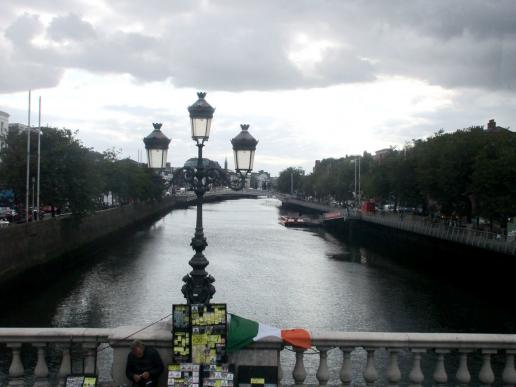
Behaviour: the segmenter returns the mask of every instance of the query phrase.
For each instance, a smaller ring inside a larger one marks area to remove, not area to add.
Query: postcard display
[[[93,387],[97,386],[97,377],[94,375],[71,375],[66,377],[65,387]]]
[[[234,376],[233,367],[224,364],[227,360],[226,350],[227,330],[227,319],[226,304],[190,305],[181,304],[173,306],[173,357],[175,364],[168,365],[168,386],[181,387],[199,387],[203,386],[224,387],[233,387]]]

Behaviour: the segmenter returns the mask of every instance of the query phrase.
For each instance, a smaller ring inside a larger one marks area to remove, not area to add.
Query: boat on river
[[[279,217],[279,224],[280,224],[286,227],[297,227],[295,228],[304,227],[317,227],[321,225],[322,224],[318,221],[313,219],[305,218],[298,216],[291,216],[283,215]]]

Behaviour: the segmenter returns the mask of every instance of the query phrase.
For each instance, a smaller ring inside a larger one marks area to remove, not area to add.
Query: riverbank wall
[[[512,292],[516,262],[515,257],[490,250],[406,231],[356,219],[345,220],[326,222],[325,229],[338,238],[348,244],[365,247],[369,250],[398,263],[448,283],[454,283],[464,289],[472,289],[478,291],[479,296],[497,295],[492,302],[503,302],[507,300],[508,291]]]
[[[52,263],[60,263],[71,264],[78,259],[83,249],[87,249],[104,239],[115,236],[130,227],[162,216],[179,204],[184,206],[184,203],[173,198],[165,198],[160,201],[145,203],[137,203],[96,212],[79,220],[71,216],[63,216],[37,222],[22,224],[14,224],[0,231],[0,285],[14,281],[18,276],[42,266]]]
[[[86,258],[93,259],[96,252],[115,240],[124,237],[130,237],[132,230],[152,223],[174,209],[186,208],[196,203],[196,198],[192,196],[164,197],[161,201],[133,204],[100,211],[78,220],[71,216],[62,216],[37,222],[22,224],[13,224],[6,228],[0,230],[0,289],[18,287],[29,288],[45,280],[49,280],[62,273],[69,267],[76,266]],[[254,198],[258,196],[245,193],[222,192],[205,195],[204,203],[245,198]]]

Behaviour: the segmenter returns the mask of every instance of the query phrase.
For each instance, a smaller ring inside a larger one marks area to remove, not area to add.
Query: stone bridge
[[[449,385],[516,386],[516,374],[514,359],[516,352],[516,335],[498,334],[350,332],[311,332],[313,348],[309,350],[286,347],[277,339],[270,338],[256,343],[230,356],[229,362],[236,365],[256,365],[279,366],[278,377],[281,385],[305,386],[310,385],[375,386],[397,386],[401,384],[418,387],[425,385],[445,386]],[[101,328],[0,328],[0,384],[4,386],[63,386],[65,377],[72,372],[98,374],[102,386],[121,386],[129,383],[125,376],[125,364],[132,340],[138,339],[157,348],[165,364],[172,362],[172,346],[171,323],[158,323],[143,332],[137,327]],[[164,375],[162,386],[166,385]],[[81,369],[71,367],[81,365]]]

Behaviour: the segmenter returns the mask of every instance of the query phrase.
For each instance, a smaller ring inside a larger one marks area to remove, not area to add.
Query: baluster
[[[436,386],[444,386],[447,384],[448,378],[444,362],[444,355],[450,352],[449,350],[445,349],[435,349],[435,353],[437,354],[437,360],[436,367],[433,374],[433,378]]]
[[[307,374],[304,365],[304,355],[305,349],[295,348],[294,349],[296,353],[296,361],[294,369],[292,374],[295,382],[296,387],[297,386],[302,386],[304,383]]]
[[[466,349],[459,349],[459,366],[457,370],[456,377],[459,386],[466,387],[470,383],[471,379],[471,375],[468,369],[468,353],[472,353],[472,350]]]
[[[65,386],[66,378],[66,376],[71,374],[71,362],[70,347],[67,343],[66,345],[62,350],[62,357],[60,367],[58,372],[58,376],[59,382],[58,386],[61,387]]]
[[[507,387],[516,385],[516,373],[514,359],[514,355],[516,354],[516,350],[506,350],[505,352],[506,356],[505,361],[505,366],[502,375],[502,380],[505,386]]]
[[[6,347],[11,348],[12,354],[12,358],[10,366],[8,371],[9,379],[7,386],[10,387],[20,386],[24,386],[24,368],[20,358],[21,343],[8,343]]]
[[[482,349],[482,353],[483,359],[481,368],[479,374],[479,379],[482,386],[490,386],[494,382],[495,378],[494,373],[491,366],[491,355],[497,353],[497,351],[488,349]]]
[[[327,384],[329,379],[329,371],[327,361],[327,352],[329,348],[325,347],[317,347],[320,353],[319,352],[320,359],[319,366],[316,375],[316,377],[318,381],[321,386]]]
[[[398,363],[398,357],[399,349],[389,349],[389,364],[387,370],[387,377],[389,382],[389,386],[393,387],[397,387],[401,379],[401,372]]]
[[[86,350],[86,354],[84,364],[84,373],[89,374],[94,374],[96,370],[96,363],[95,365],[96,357],[96,349],[98,345],[97,343],[82,343],[82,348]]]
[[[351,352],[355,349],[351,347],[340,347],[342,352],[343,356],[342,364],[340,372],[340,379],[343,386],[351,386],[352,378]]]
[[[363,373],[364,380],[366,381],[366,385],[370,386],[374,386],[375,381],[378,377],[376,369],[375,370],[374,357],[375,349],[373,348],[365,348],[367,352],[367,362],[366,367]]]
[[[410,387],[421,387],[424,380],[424,375],[421,368],[421,360],[422,354],[427,351],[424,349],[412,349],[411,351],[413,354],[413,365],[411,370],[409,374]]]
[[[34,371],[35,380],[34,387],[49,387],[50,385],[48,379],[48,369],[45,357],[45,351],[46,343],[33,343],[33,347],[37,348],[37,362]]]

